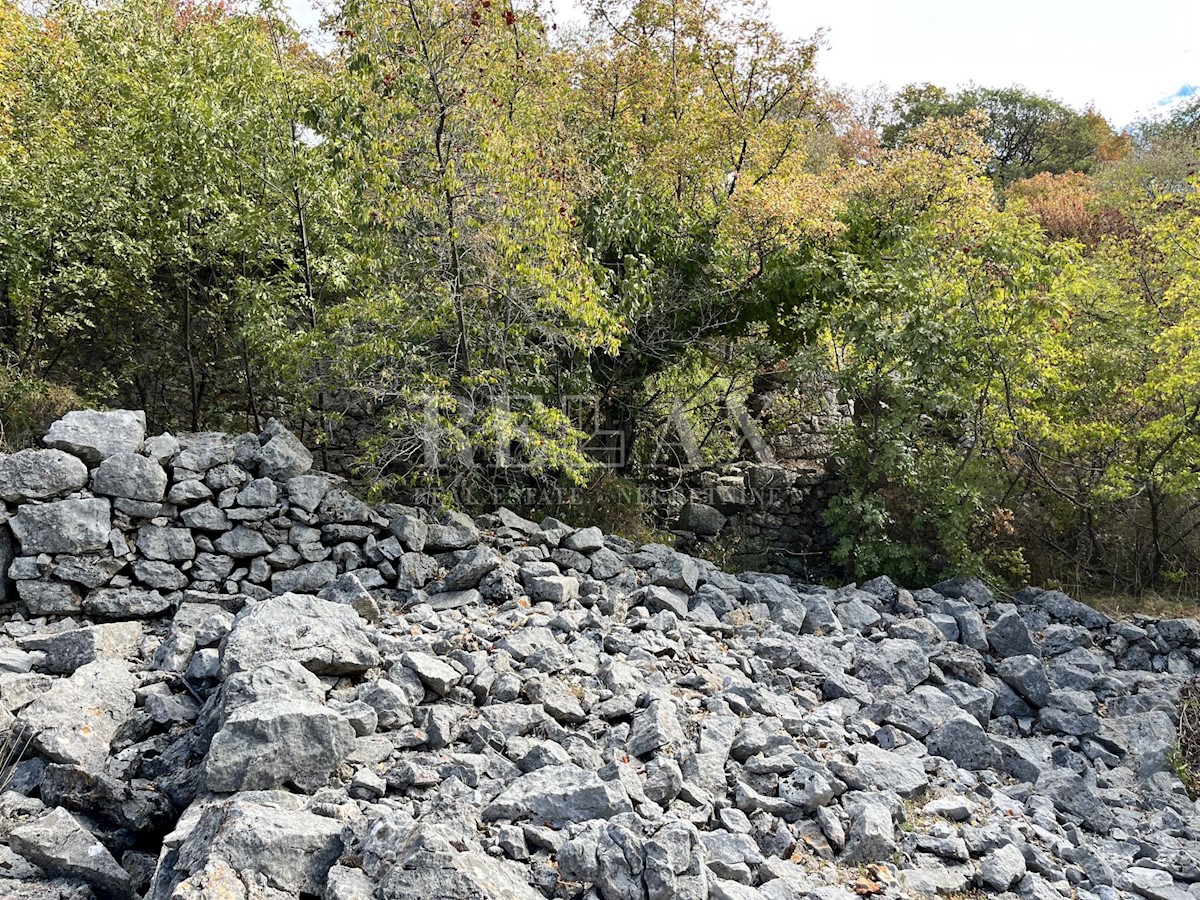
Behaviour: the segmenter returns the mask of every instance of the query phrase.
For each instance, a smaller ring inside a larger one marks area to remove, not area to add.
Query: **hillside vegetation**
[[[587,482],[597,471],[585,441],[593,430],[619,440],[630,477],[666,458],[685,424],[694,462],[728,461],[749,452],[737,423],[765,375],[778,385],[828,380],[854,416],[834,438],[844,493],[829,513],[847,575],[887,573],[910,581],[952,572],[1125,590],[1178,586],[1200,571],[1200,199],[1195,191],[1200,103],[1119,134],[1099,115],[1022,88],[908,86],[895,95],[850,95],[821,81],[819,40],[789,41],[752,5],[681,0],[590,0],[590,27],[568,35],[535,8],[502,0],[343,0],[331,14],[332,45],[314,50],[278,11],[169,0],[65,1],[37,14],[0,0],[0,422],[8,450],[18,447],[63,409],[82,402],[145,409],[155,428],[251,428],[271,414],[287,417],[310,443],[353,447],[358,467],[380,490],[423,482],[449,493],[521,465],[531,479]]]

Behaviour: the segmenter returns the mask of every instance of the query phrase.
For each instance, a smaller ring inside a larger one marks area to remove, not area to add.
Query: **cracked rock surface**
[[[1200,621],[1113,620],[1059,592],[1029,588],[1004,600],[970,579],[906,591],[883,578],[835,589],[761,573],[730,574],[662,545],[641,545],[551,519],[536,524],[506,509],[478,517],[358,501],[339,478],[312,471],[312,454],[275,421],[260,435],[146,435],[141,413],[81,411],[54,425],[43,449],[0,458],[0,599],[8,603],[0,634],[0,726],[15,761],[0,797],[0,896],[38,900],[283,900],[536,900],[835,900],[978,895],[1029,900],[1194,900],[1200,896],[1200,816],[1171,765],[1180,688],[1200,667]]]

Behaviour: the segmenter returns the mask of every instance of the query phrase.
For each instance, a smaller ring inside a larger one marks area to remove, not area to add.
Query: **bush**
[[[81,405],[81,400],[72,390],[56,383],[0,366],[0,451],[11,452],[36,445],[51,423]]]

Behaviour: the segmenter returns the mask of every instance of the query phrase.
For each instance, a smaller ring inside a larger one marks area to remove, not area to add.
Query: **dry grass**
[[[1177,727],[1177,742],[1171,750],[1170,758],[1173,767],[1193,800],[1200,796],[1200,679],[1193,678],[1184,684],[1180,691],[1179,712]]]
[[[30,744],[34,735],[34,730],[15,723],[0,736],[0,793],[8,789],[15,775],[16,768],[22,759]]]
[[[1146,592],[1139,595],[1127,594],[1091,594],[1087,592],[1073,593],[1066,591],[1069,595],[1116,619],[1123,619],[1138,615],[1161,619],[1178,618],[1200,618],[1200,595],[1192,594],[1182,594],[1167,596],[1153,592]]]
[[[599,526],[604,533],[620,536],[638,545],[653,543],[674,544],[674,535],[657,529],[649,522],[649,510],[643,502],[640,485],[606,470],[601,472],[588,484],[570,491],[557,501],[544,504],[520,511],[537,521],[548,514],[575,526],[592,525]]]
[[[40,439],[50,424],[70,410],[81,408],[82,400],[71,389],[17,371],[6,365],[0,365],[0,452],[9,452],[40,445]]]

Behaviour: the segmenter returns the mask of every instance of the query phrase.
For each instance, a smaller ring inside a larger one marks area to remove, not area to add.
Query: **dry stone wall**
[[[720,557],[730,570],[759,570],[786,574],[808,581],[822,581],[832,573],[828,561],[835,540],[824,516],[830,502],[842,488],[837,479],[826,471],[824,462],[808,461],[803,464],[793,461],[789,466],[746,462],[688,472],[661,472],[652,477],[650,512],[657,525],[674,533],[679,548],[711,557]]]
[[[53,426],[43,448],[0,458],[6,617],[0,627],[0,733],[6,736],[0,799],[0,896],[36,900],[307,900],[551,900],[838,900],[976,895],[1035,900],[1192,900],[1200,891],[1200,816],[1172,764],[1180,693],[1200,664],[1200,621],[1114,620],[1058,592],[1029,589],[1002,603],[977,581],[955,580],[911,592],[882,579],[832,590],[779,574],[730,573],[661,544],[644,546],[551,519],[535,524],[505,509],[477,518],[360,502],[337,478],[312,471],[309,451],[277,422],[258,435],[145,436],[141,413],[78,411]]]

